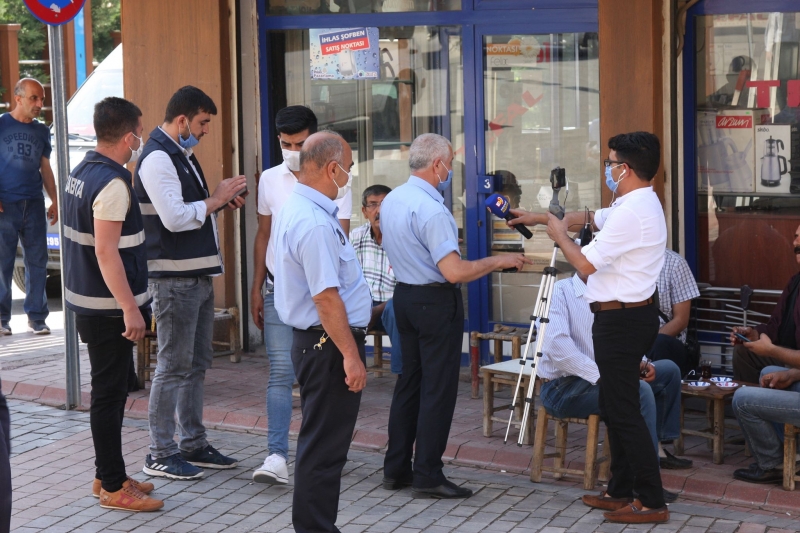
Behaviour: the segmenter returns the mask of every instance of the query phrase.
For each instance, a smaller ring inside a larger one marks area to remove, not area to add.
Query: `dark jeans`
[[[413,472],[413,487],[430,488],[441,485],[446,479],[442,471],[443,466],[442,457],[446,447],[457,397],[463,333],[464,312],[461,291],[454,288],[411,286],[398,284],[394,293],[394,304],[396,320],[401,339],[403,370],[396,384],[390,412],[388,431],[389,441],[384,466],[384,477],[395,479],[409,478]]]
[[[95,453],[96,477],[102,481],[102,487],[108,492],[119,491],[127,478],[122,451],[121,433],[123,418],[127,396],[130,361],[133,356],[133,343],[121,336],[125,328],[123,317],[106,317],[82,315],[78,314],[76,318],[77,329],[82,341],[87,344],[91,368],[91,394],[90,423]]]
[[[295,531],[299,533],[339,533],[336,522],[342,473],[353,434],[360,404],[361,392],[353,393],[347,389],[342,353],[331,340],[323,344],[321,350],[313,349],[323,332],[318,331],[300,331],[294,330],[291,355],[296,377],[300,386],[302,421],[297,443],[292,518]],[[366,362],[363,336],[356,340],[362,362]]]
[[[688,366],[688,355],[685,345],[678,338],[659,333],[653,345],[647,355],[652,361],[669,360],[673,361],[680,369],[681,376],[685,376],[691,369]]]
[[[10,529],[10,525],[12,504],[12,487],[10,462],[9,458],[11,449],[10,420],[8,407],[5,398],[2,393],[2,386],[0,382],[0,533],[8,533]]]
[[[658,457],[640,409],[639,389],[640,385],[639,367],[643,356],[653,344],[657,335],[659,323],[656,305],[651,304],[643,307],[596,312],[592,329],[595,358],[600,374],[600,391],[599,400],[601,416],[607,425],[611,458],[611,476],[607,492],[614,497],[631,497],[636,490],[643,505],[650,508],[659,508],[665,505],[659,469]]]
[[[761,371],[768,366],[774,366],[785,367],[785,364],[780,360],[767,357],[763,357],[756,354],[747,349],[744,345],[739,344],[734,347],[733,356],[733,368],[734,380],[750,383],[759,383]]]

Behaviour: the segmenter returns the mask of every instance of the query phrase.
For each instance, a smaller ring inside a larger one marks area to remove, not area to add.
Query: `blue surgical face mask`
[[[199,139],[194,136],[189,128],[189,122],[187,118],[186,126],[189,136],[185,140],[179,131],[179,143],[182,148],[187,149],[191,149],[199,143]]]
[[[612,193],[616,193],[620,182],[624,179],[625,171],[621,174],[619,179],[615,182],[612,175],[612,169],[621,165],[617,165],[613,167],[609,166],[605,168],[605,183]]]
[[[453,171],[452,169],[448,169],[447,177],[443,182],[437,173],[437,178],[439,179],[439,183],[437,185],[437,190],[442,193],[446,191],[450,186],[452,181]],[[448,167],[442,162],[446,169]]]

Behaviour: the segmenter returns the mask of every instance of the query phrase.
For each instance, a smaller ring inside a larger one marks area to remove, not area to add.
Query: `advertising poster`
[[[309,29],[310,71],[311,79],[344,80],[354,80],[363,79],[376,80],[380,78],[380,67],[379,38],[378,27],[361,27],[359,28],[315,29]]]

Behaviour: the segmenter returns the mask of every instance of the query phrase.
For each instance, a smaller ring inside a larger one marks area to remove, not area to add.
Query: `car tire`
[[[25,266],[15,266],[13,272],[13,279],[14,283],[17,287],[19,289],[24,293],[25,291]]]
[[[46,281],[46,295],[48,299],[55,298],[61,298],[62,293],[61,278],[60,272],[59,274],[49,274]]]

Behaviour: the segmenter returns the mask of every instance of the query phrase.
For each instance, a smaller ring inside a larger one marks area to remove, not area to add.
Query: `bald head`
[[[45,95],[43,86],[39,81],[33,78],[23,78],[16,83],[14,90],[14,95],[15,107],[11,115],[17,120],[28,123],[40,116],[44,101]]]
[[[348,180],[347,174],[352,166],[352,151],[347,143],[338,133],[331,131],[321,131],[311,135],[306,139],[300,152],[300,172],[299,181],[304,184],[319,191],[332,199],[336,197],[338,187],[344,187]]]

